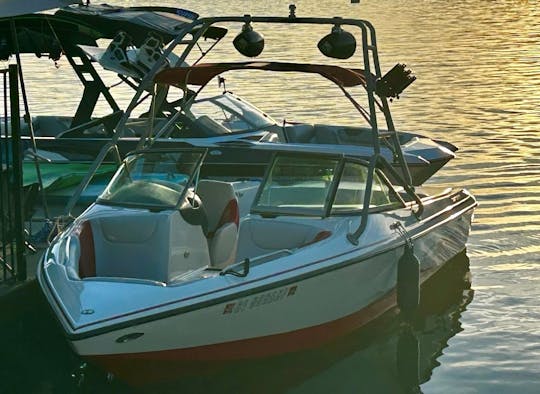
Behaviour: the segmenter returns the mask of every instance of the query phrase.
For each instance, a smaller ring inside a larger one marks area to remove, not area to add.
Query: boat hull
[[[214,362],[264,357],[315,347],[363,326],[396,306],[396,293],[397,262],[404,251],[402,244],[370,256],[352,258],[321,271],[302,275],[287,283],[277,282],[275,287],[266,285],[244,297],[235,297],[234,293],[224,300],[207,300],[200,304],[136,320],[130,325],[123,325],[117,329],[104,323],[100,329],[81,335],[70,335],[71,345],[78,354],[131,384],[141,385],[174,377],[183,370],[187,362]],[[462,208],[462,212],[423,232],[414,240],[415,254],[421,262],[421,282],[426,281],[449,260],[464,249],[470,227],[474,204]]]
[[[221,343],[177,349],[145,352],[83,356],[85,359],[131,384],[137,386],[142,386],[157,382],[163,382],[194,373],[204,365],[205,369],[222,365],[232,361],[264,358],[317,347],[343,336],[369,323],[396,305],[396,295],[393,290],[388,295],[357,312],[345,317],[322,324],[289,332]],[[72,344],[77,350],[77,343]]]

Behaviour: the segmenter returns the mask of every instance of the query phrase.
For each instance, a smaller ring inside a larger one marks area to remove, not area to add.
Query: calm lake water
[[[428,184],[467,187],[480,201],[465,257],[460,255],[429,290],[412,328],[418,342],[419,353],[399,318],[390,314],[372,327],[326,346],[309,352],[202,373],[151,392],[189,392],[390,393],[397,392],[452,393],[539,393],[540,383],[540,3],[536,1],[452,1],[362,0],[360,4],[349,4],[346,0],[296,1],[297,16],[338,16],[368,19],[376,26],[382,70],[389,70],[396,62],[404,62],[413,69],[418,79],[392,106],[396,127],[451,142],[459,147],[458,157],[431,179]],[[22,316],[14,312],[13,318],[3,325],[0,358],[0,392],[42,393],[83,392],[131,392],[119,382],[108,383],[106,377],[89,368],[79,372],[79,361],[67,348],[39,299],[37,289],[31,289],[33,307]],[[339,92],[320,82],[302,81],[289,76],[284,86],[270,80],[236,79],[233,73],[227,77],[227,88],[247,98],[275,117],[322,123],[336,121],[353,124],[360,119],[351,118],[349,107],[334,104]],[[29,59],[25,66],[33,113],[69,113],[77,107],[69,68],[63,60],[58,70],[48,61]],[[328,62],[316,51],[316,43],[327,31],[312,29],[290,31],[279,28],[264,32],[267,43],[264,59],[288,60],[287,51],[299,62]],[[242,1],[238,0],[192,1],[183,1],[181,5],[205,15],[231,14],[287,15],[289,2],[278,0]],[[239,60],[228,47],[211,55],[208,60]],[[296,34],[295,46],[279,43],[288,34]],[[151,5],[150,1],[118,1],[124,5]],[[179,5],[169,0],[162,5]]]

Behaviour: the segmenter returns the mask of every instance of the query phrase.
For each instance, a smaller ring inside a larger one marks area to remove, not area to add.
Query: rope
[[[394,222],[390,227],[391,229],[396,230],[399,234],[404,240],[407,246],[411,248],[411,250],[414,246],[413,242],[411,237],[401,222]]]

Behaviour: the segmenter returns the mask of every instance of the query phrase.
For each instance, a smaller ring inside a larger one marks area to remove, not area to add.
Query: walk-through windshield
[[[275,157],[270,170],[263,181],[252,207],[252,212],[264,215],[292,215],[315,216],[337,215],[359,212],[363,209],[367,186],[370,181],[367,164],[336,157],[326,157],[318,155],[297,155],[283,154]],[[371,194],[369,198],[369,208],[377,210],[394,208],[400,202],[397,198],[390,185],[375,172],[371,179]]]
[[[255,131],[263,131],[268,128],[276,125],[276,122],[266,114],[242,99],[232,94],[225,92],[225,93],[198,99],[187,107],[182,109],[183,115],[181,119],[171,131],[173,137],[190,138],[221,136],[230,134],[254,132]]]
[[[108,186],[98,199],[98,203],[125,206],[135,206],[165,209],[178,207],[181,202],[186,190],[198,169],[204,153],[200,151],[153,151],[134,154],[128,157],[112,179]]]
[[[275,124],[275,121],[267,115],[248,103],[248,102],[228,93],[201,99],[196,101],[191,109],[194,115],[198,118],[205,115],[218,122],[232,132],[243,132],[259,130]]]

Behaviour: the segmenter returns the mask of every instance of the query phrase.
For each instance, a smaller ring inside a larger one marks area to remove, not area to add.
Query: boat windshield
[[[326,203],[336,174],[339,158],[327,158],[304,156],[283,155],[276,157],[270,171],[261,187],[252,209],[252,213],[269,214],[293,214],[323,216],[325,211]]]
[[[133,154],[126,159],[105,190],[99,197],[97,202],[103,204],[163,209],[171,209],[180,205],[186,190],[198,169],[203,156],[205,152],[193,151],[157,151]]]
[[[270,117],[247,102],[229,93],[225,93],[218,95],[205,98],[195,101],[189,109],[194,118],[195,122],[202,119],[209,118],[225,128],[221,133],[238,133],[262,130],[277,123]]]
[[[360,212],[363,208],[369,176],[367,164],[344,159],[342,167],[338,170],[341,158],[300,155],[280,155],[275,158],[272,166],[261,186],[252,208],[253,213],[270,216],[283,214],[294,215],[325,216],[329,211],[331,215],[351,214]],[[369,202],[369,210],[394,209],[400,202],[389,183],[385,182],[376,171],[371,181],[371,194]],[[334,189],[336,193],[332,196]]]

